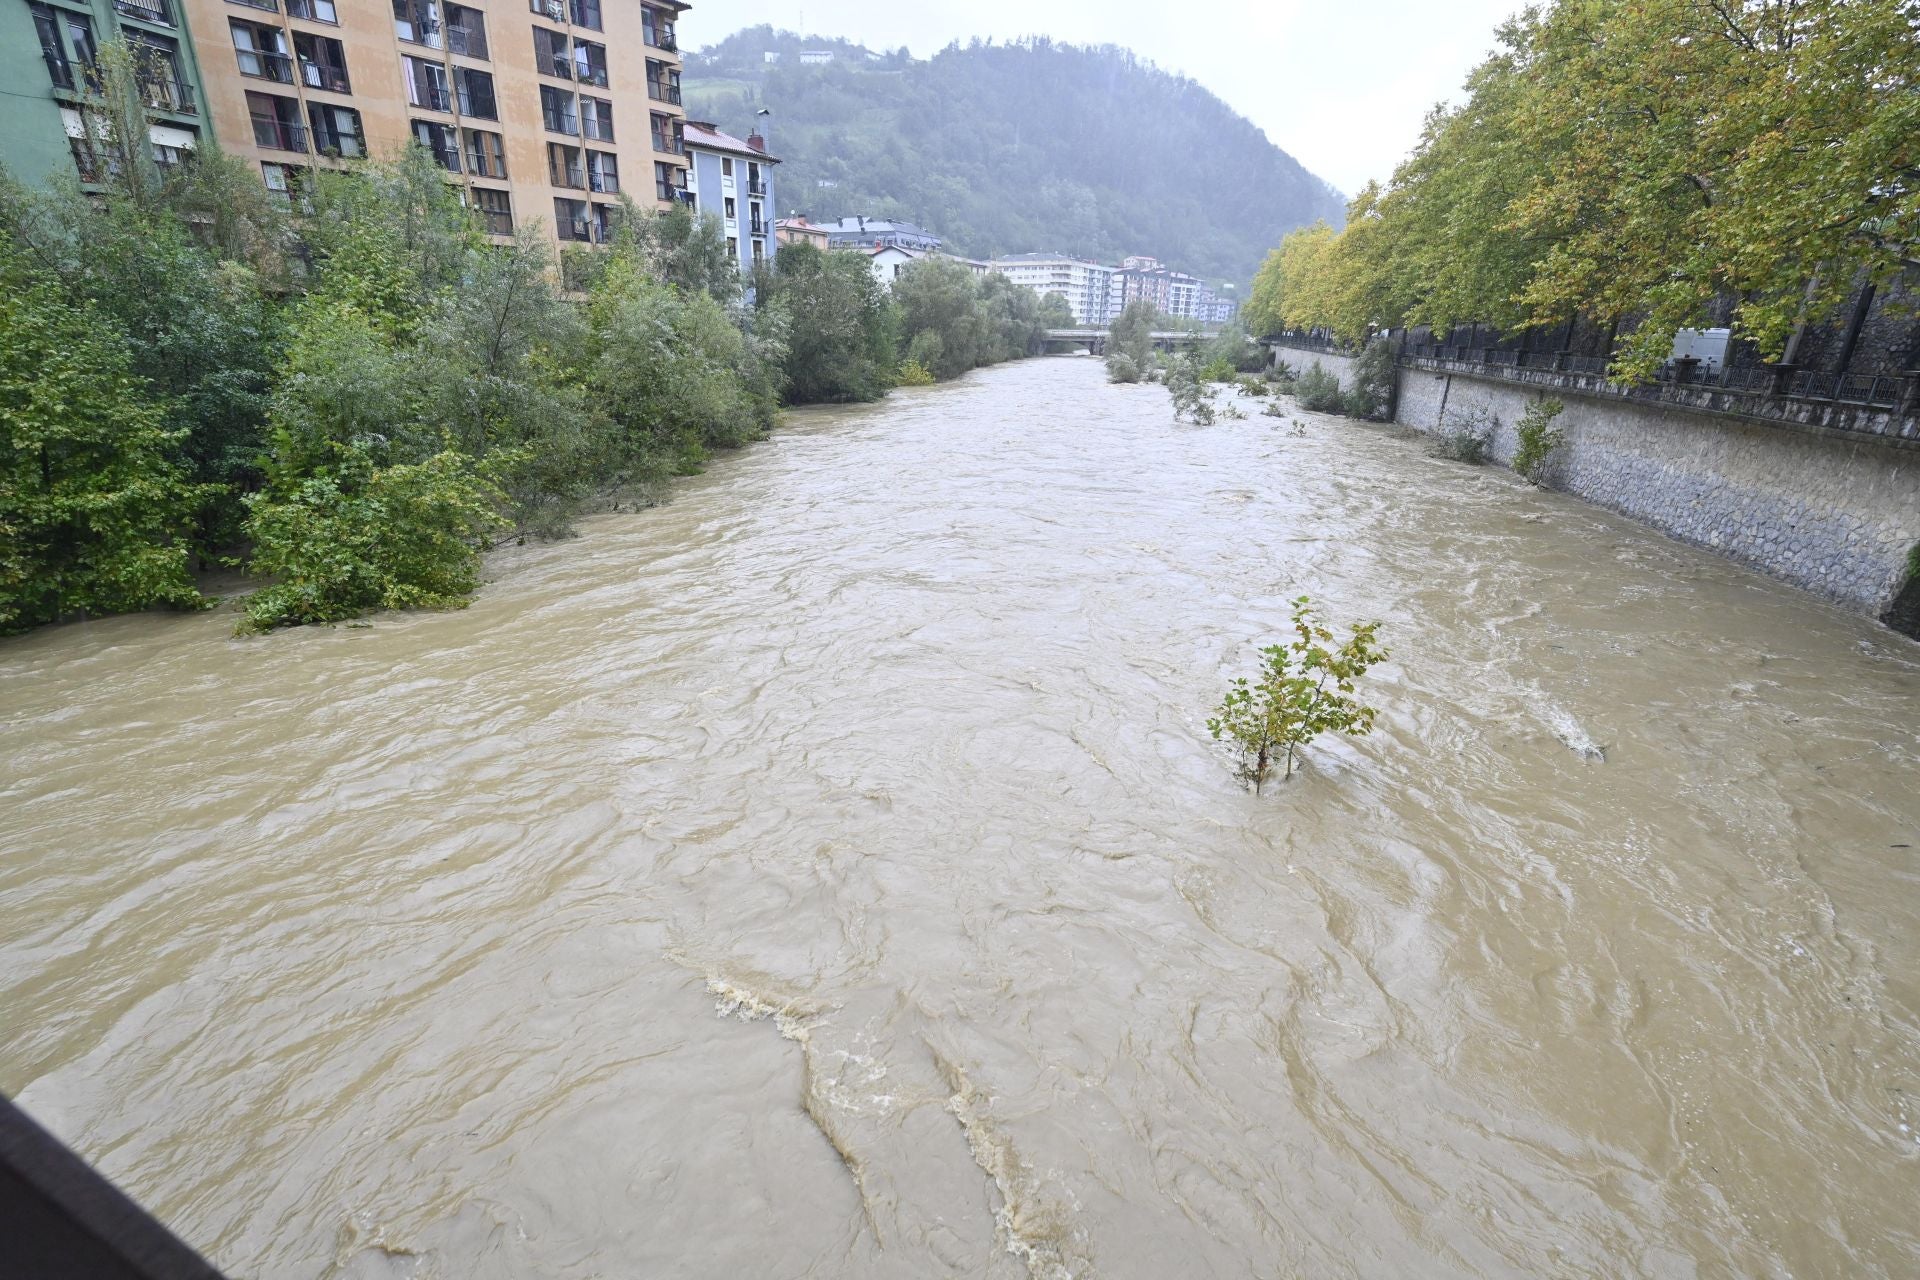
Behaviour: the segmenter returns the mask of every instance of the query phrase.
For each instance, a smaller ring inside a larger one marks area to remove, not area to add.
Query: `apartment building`
[[[200,72],[175,0],[9,0],[0,10],[0,160],[15,177],[34,186],[75,170],[84,184],[102,177],[114,159],[105,153],[101,123],[87,109],[89,89],[98,85],[100,49],[110,41],[124,41],[133,56],[134,74],[147,109],[152,158],[162,165],[175,164],[198,143],[207,125]]]
[[[1135,300],[1150,300],[1160,313],[1171,316],[1199,318],[1201,296],[1207,285],[1198,278],[1168,269],[1152,258],[1127,258],[1115,277],[1115,288],[1118,294],[1116,313]]]
[[[921,253],[937,251],[943,242],[940,238],[914,224],[901,221],[854,216],[819,225],[827,232],[830,247],[837,249],[847,248],[868,249],[883,247],[895,247]]]
[[[764,137],[755,131],[743,140],[720,131],[712,122],[688,121],[685,126],[685,146],[689,168],[687,193],[700,217],[719,217],[724,225],[728,249],[744,275],[750,274],[754,266],[771,259],[775,251],[773,176],[778,159],[767,153]]]
[[[1119,310],[1109,304],[1116,268],[1063,254],[1026,253],[995,258],[990,265],[1015,283],[1030,288],[1037,294],[1058,293],[1065,297],[1077,323],[1105,326]]]
[[[257,166],[267,187],[294,202],[314,167],[395,154],[411,139],[425,146],[498,238],[536,220],[563,244],[606,240],[621,192],[649,208],[687,199],[687,168],[676,21],[690,7],[675,0],[308,0],[165,0],[182,6],[199,52],[208,116],[223,148]]]

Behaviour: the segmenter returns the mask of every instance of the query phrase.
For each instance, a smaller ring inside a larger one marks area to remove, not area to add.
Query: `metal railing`
[[[251,114],[251,121],[256,145],[266,148],[304,153],[309,150],[307,128],[303,125],[260,114]]]
[[[447,49],[453,53],[482,60],[489,59],[489,51],[484,28],[471,28],[459,26],[448,26],[445,30]]]
[[[557,233],[559,239],[585,242],[590,240],[588,222],[584,219],[563,219],[558,222]]]
[[[339,21],[334,0],[287,0],[286,10],[289,16],[336,25]]]
[[[650,98],[676,105],[682,105],[682,91],[679,85],[648,78],[648,94]]]
[[[47,67],[53,85],[58,88],[72,90],[76,85],[71,63],[59,49],[42,46],[42,57]]]
[[[604,121],[583,115],[580,120],[580,135],[589,139],[607,142],[615,142],[613,127],[611,120]]]
[[[114,8],[118,13],[152,23],[171,27],[176,25],[169,5],[166,0],[114,0]]]
[[[586,189],[585,171],[577,165],[567,166],[550,166],[550,181],[553,186],[574,189]]]
[[[178,81],[161,79],[140,81],[141,96],[146,106],[153,109],[183,114],[197,114],[198,110],[190,86]]]
[[[547,131],[572,136],[578,135],[579,131],[575,117],[570,113],[557,113],[549,111],[543,113],[544,124]]]
[[[303,83],[306,87],[344,94],[350,92],[349,81],[344,68],[332,66],[301,58],[300,63]]]
[[[596,193],[617,194],[620,190],[618,177],[617,173],[590,170],[588,175],[590,189]]]

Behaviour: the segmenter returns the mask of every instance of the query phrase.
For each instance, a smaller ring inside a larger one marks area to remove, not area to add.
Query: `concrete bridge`
[[[1045,339],[1049,346],[1060,345],[1081,346],[1095,356],[1104,354],[1111,335],[1108,329],[1084,327],[1051,329],[1045,331]],[[1155,349],[1170,352],[1182,346],[1197,346],[1213,335],[1183,330],[1152,331],[1150,336]]]

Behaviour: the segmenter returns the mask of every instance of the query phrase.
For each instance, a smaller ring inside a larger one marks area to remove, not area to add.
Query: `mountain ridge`
[[[1243,284],[1285,232],[1323,217],[1338,226],[1345,199],[1203,86],[1115,46],[1078,46],[1046,40],[956,42],[927,59],[870,49],[848,39],[792,33],[764,25],[745,29],[686,57],[684,97],[689,115],[743,133],[761,108],[770,108],[769,147],[783,162],[774,182],[779,217],[798,212],[819,221],[859,214],[912,220],[944,238],[949,251],[976,257],[1035,251],[1062,252],[1107,261],[1142,253],[1215,281]],[[801,51],[832,53],[831,61],[801,63]]]

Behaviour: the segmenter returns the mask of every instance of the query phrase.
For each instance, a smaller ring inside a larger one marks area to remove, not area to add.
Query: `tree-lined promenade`
[[[1508,331],[1565,324],[1578,317],[1621,326],[1615,372],[1643,378],[1668,357],[1676,330],[1705,323],[1717,304],[1766,359],[1779,359],[1797,327],[1826,321],[1866,284],[1882,286],[1920,261],[1920,10],[1896,0],[1560,0],[1504,25],[1496,52],[1471,74],[1465,103],[1431,113],[1417,148],[1385,185],[1371,184],[1352,201],[1343,231],[1320,224],[1290,234],[1261,268],[1245,313],[1256,333],[1320,327],[1352,340],[1378,329],[1428,325],[1441,332],[1475,322]]]
[[[459,605],[478,584],[480,550],[501,537],[559,537],[584,510],[653,499],[672,476],[697,471],[711,452],[762,437],[782,403],[873,400],[900,382],[929,381],[1042,350],[1044,330],[1067,317],[1064,304],[943,260],[913,264],[888,292],[860,256],[789,247],[751,282],[740,279],[717,222],[625,206],[613,244],[555,258],[537,226],[497,245],[423,150],[345,171],[320,170],[298,211],[277,206],[252,172],[209,146],[187,164],[163,172],[142,144],[145,119],[126,53],[109,47],[97,111],[112,124],[108,189],[31,191],[0,176],[0,634],[67,618],[158,607],[204,607],[194,568],[224,562],[265,579],[241,616],[246,630],[333,620],[380,608]]]

